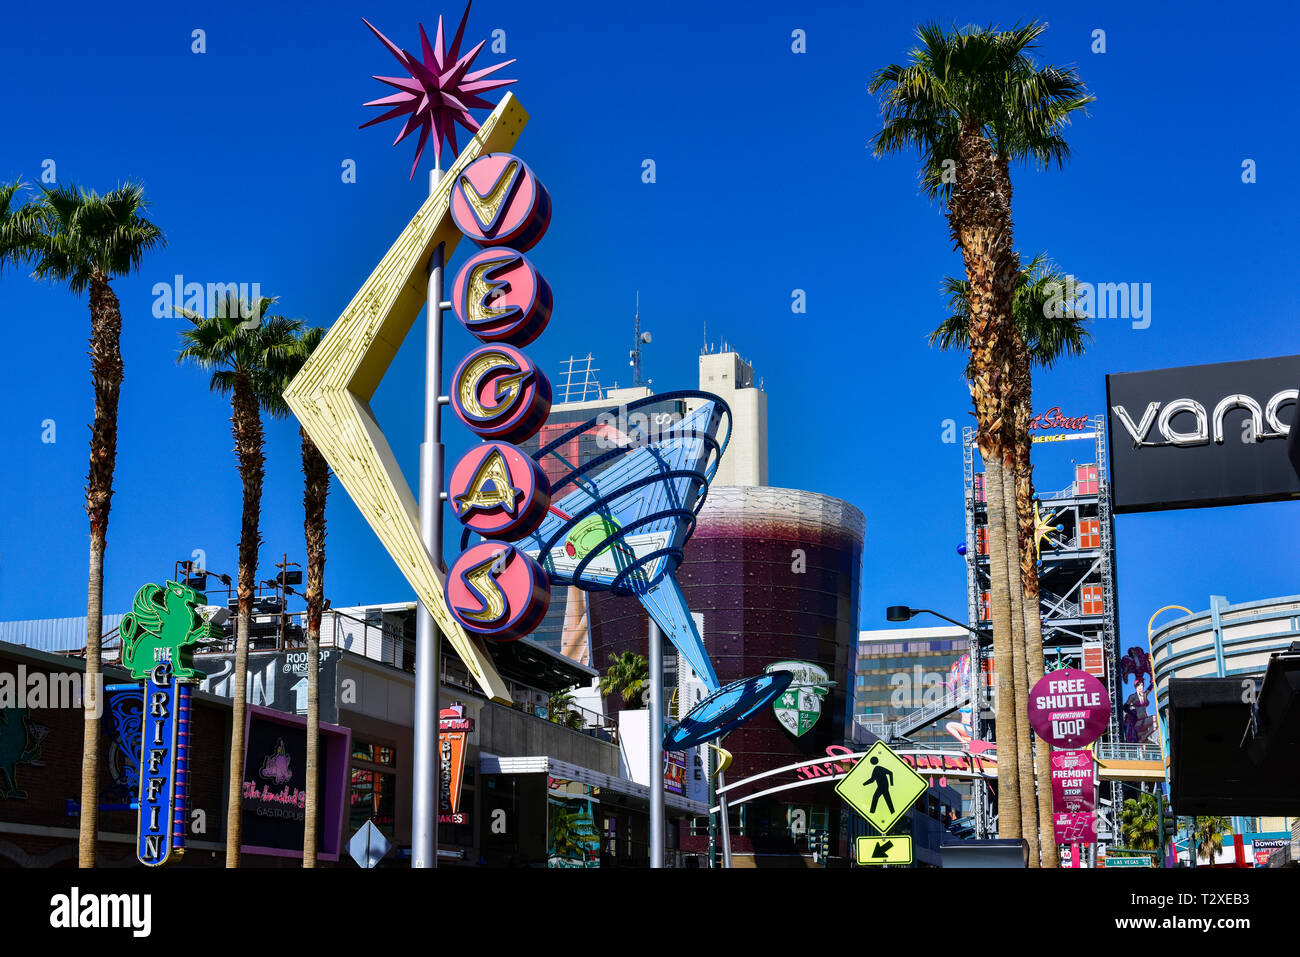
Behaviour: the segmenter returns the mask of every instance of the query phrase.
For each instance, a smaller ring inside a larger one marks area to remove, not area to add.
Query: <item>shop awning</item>
[[[650,792],[648,787],[623,778],[592,770],[544,755],[509,757],[480,753],[479,773],[487,775],[504,774],[545,774],[551,777],[579,782],[593,787],[649,802]],[[664,800],[665,808],[685,816],[707,816],[709,812],[707,804],[665,791]]]

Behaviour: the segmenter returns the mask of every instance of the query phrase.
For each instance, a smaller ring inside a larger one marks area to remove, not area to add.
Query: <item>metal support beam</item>
[[[664,772],[663,739],[664,735],[663,708],[664,701],[663,636],[660,628],[651,616],[649,620],[650,724],[650,773],[649,777],[650,797],[650,868],[662,868],[664,864],[665,838]]]
[[[437,864],[438,801],[438,759],[440,636],[432,615],[422,603],[417,606],[416,661],[413,748],[412,868],[435,868]],[[439,243],[430,258],[426,301],[427,321],[424,411],[424,439],[420,448],[419,510],[420,536],[436,570],[442,571],[442,491],[445,449],[441,441],[442,346],[443,275],[445,247]],[[441,168],[430,170],[430,194],[435,192],[442,177]]]

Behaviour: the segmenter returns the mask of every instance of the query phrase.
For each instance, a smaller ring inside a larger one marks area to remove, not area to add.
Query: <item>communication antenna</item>
[[[641,332],[639,316],[639,289],[636,296],[636,303],[634,333],[634,345],[629,354],[630,361],[629,363],[633,370],[633,387],[643,387],[649,385],[642,375],[642,346],[650,343],[652,339],[650,332]]]

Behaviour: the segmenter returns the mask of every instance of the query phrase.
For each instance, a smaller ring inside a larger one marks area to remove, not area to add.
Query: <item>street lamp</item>
[[[970,632],[978,637],[979,632],[968,625],[940,613],[927,609],[916,609],[903,605],[887,606],[886,617],[889,622],[903,622],[908,621],[918,614],[930,614],[949,622]]]

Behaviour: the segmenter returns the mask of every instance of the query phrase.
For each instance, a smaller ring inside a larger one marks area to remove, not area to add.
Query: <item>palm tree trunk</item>
[[[991,612],[993,631],[994,679],[998,753],[998,835],[1003,838],[1020,838],[1022,834],[1019,759],[1015,745],[1017,718],[1015,707],[1009,592],[1007,565],[1003,482],[1000,456],[990,453],[985,459],[985,483],[987,494],[988,533],[990,560]]]
[[[958,136],[956,178],[948,205],[950,231],[962,251],[968,284],[971,387],[976,413],[980,452],[985,465],[989,530],[991,613],[993,626],[997,708],[999,836],[1010,838],[1023,838],[1017,727],[1025,718],[1016,712],[1013,616],[1022,614],[1011,606],[1010,571],[1018,550],[1011,547],[1003,469],[1012,451],[1007,447],[1011,410],[1009,406],[1013,326],[1012,311],[1014,291],[1019,273],[1019,261],[1014,249],[1011,213],[1011,184],[1006,165],[1000,161],[977,118],[965,120]]]
[[[1042,625],[1033,503],[1034,499],[1031,423],[1032,415],[1032,363],[1023,341],[1019,340],[1014,357],[1014,434],[1013,443],[1015,467],[1014,509],[1020,555],[1019,576],[1022,596],[1021,605],[1024,624],[1026,687],[1031,690],[1044,673],[1042,642]],[[1050,746],[1030,734],[1034,773],[1036,777],[1037,810],[1040,856],[1043,867],[1059,868],[1059,855],[1053,825],[1053,802],[1050,781]],[[1021,713],[1027,715],[1028,696]]]
[[[232,403],[232,429],[242,486],[243,501],[239,555],[235,663],[233,679],[232,725],[227,815],[227,868],[238,868],[240,861],[240,846],[242,834],[242,787],[247,699],[247,667],[249,632],[260,539],[260,499],[264,474],[263,435],[258,403],[247,375],[239,372],[235,380]]]
[[[1038,867],[1039,849],[1038,808],[1034,776],[1033,735],[1028,720],[1028,692],[1024,608],[1020,569],[1019,526],[1015,519],[1015,474],[1014,461],[1004,463],[1003,475],[1005,519],[1007,538],[1007,557],[1010,603],[1016,723],[1015,743],[1017,759],[1023,835],[1028,843],[1028,858],[1030,868]]]
[[[304,485],[304,527],[307,553],[306,622],[308,653],[308,693],[306,783],[303,866],[309,868],[317,866],[317,850],[319,731],[319,646],[321,622],[323,611],[323,572],[325,563],[326,505],[329,488],[329,468],[324,458],[306,433],[300,428]]]
[[[99,718],[102,711],[101,643],[103,614],[103,571],[115,465],[119,395],[125,367],[120,353],[121,316],[119,303],[104,274],[96,272],[90,280],[90,302],[92,333],[89,343],[95,401],[85,505],[90,525],[90,547],[88,577],[86,656],[83,693],[84,722],[78,856],[79,867],[94,867],[98,819],[99,739]]]

